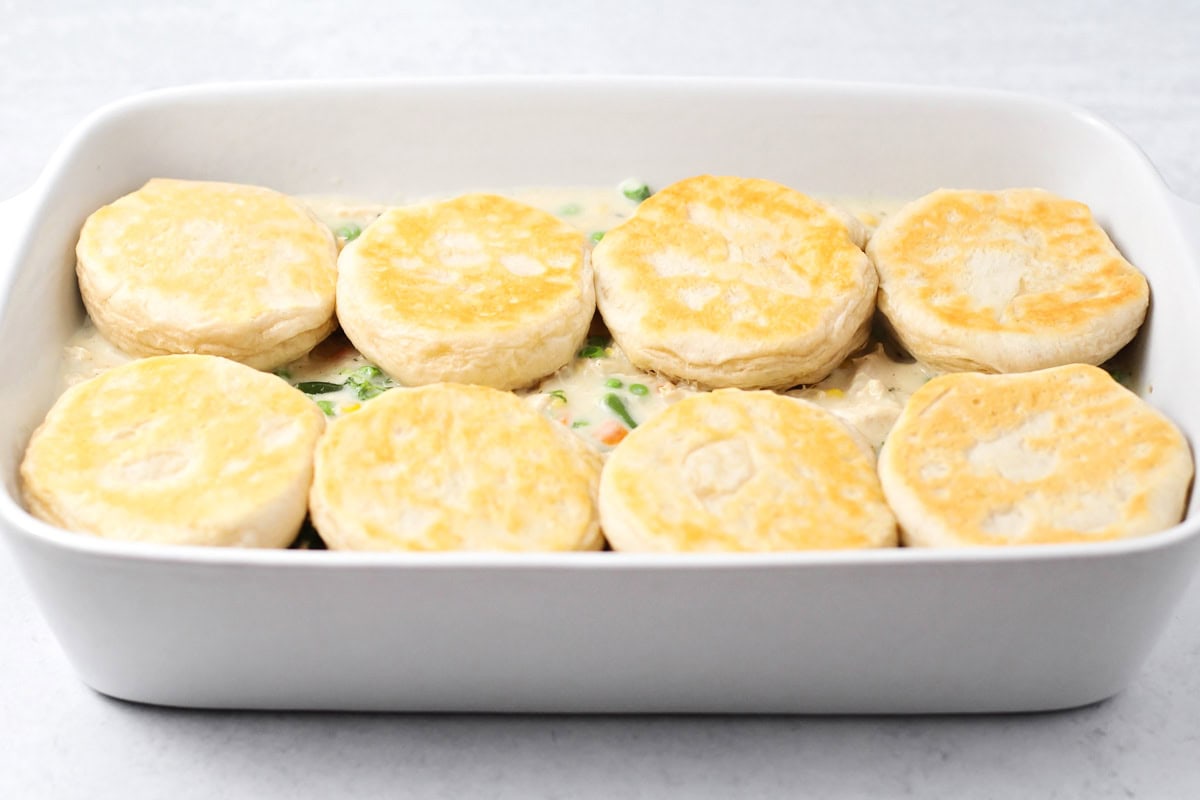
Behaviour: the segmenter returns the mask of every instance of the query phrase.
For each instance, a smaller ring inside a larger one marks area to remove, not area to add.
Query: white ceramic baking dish
[[[1157,536],[1111,544],[982,550],[707,556],[433,554],[425,555],[217,550],[114,543],[60,531],[27,516],[17,501],[16,466],[29,435],[52,401],[61,347],[83,317],[73,273],[73,244],[86,214],[155,175],[243,181],[297,193],[342,193],[381,198],[486,187],[611,184],[633,174],[658,185],[699,172],[762,175],[819,195],[912,197],[941,186],[984,188],[1036,185],[1089,202],[1125,253],[1149,275],[1155,300],[1140,340],[1142,392],[1198,441],[1200,365],[1183,343],[1200,341],[1200,210],[1171,195],[1141,153],[1113,129],[1075,108],[1009,94],[806,82],[600,78],[407,81],[222,86],[159,92],[109,106],[83,123],[62,146],[31,194],[29,219],[3,273],[0,372],[22,379],[0,381],[4,491],[0,498],[4,535],[62,648],[87,684],[114,697],[181,706],[314,709],[543,711],[955,712],[1051,709],[1089,703],[1119,692],[1143,662],[1194,571],[1200,544],[1195,498],[1185,523]]]

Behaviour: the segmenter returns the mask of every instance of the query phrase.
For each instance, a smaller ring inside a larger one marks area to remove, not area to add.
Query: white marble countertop
[[[1200,796],[1200,584],[1195,582],[1139,677],[1118,698],[1089,708],[1041,715],[918,718],[500,717],[191,712],[135,706],[98,696],[77,682],[4,551],[0,552],[0,765],[0,797],[52,798],[421,796],[426,797],[630,797],[689,796],[1177,798]],[[0,199],[29,186],[68,129],[97,105],[145,89],[202,81],[399,75],[559,73],[789,76],[1005,88],[1075,102],[1111,120],[1144,148],[1177,193],[1200,201],[1200,15],[1190,0],[1139,3],[1015,0],[983,7],[949,0],[900,3],[823,0],[805,4],[751,0],[736,4],[668,2],[592,2],[296,3],[238,0],[167,4],[122,0],[100,5],[79,0],[32,4],[0,1]]]

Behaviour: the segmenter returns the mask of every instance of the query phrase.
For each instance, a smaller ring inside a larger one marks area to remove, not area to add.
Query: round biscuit
[[[338,316],[345,333],[359,350],[398,381],[410,386],[439,382],[473,383],[506,390],[524,387],[568,363],[585,338],[595,310],[594,285],[585,236],[547,212],[498,195],[467,194],[447,201],[389,209],[343,250],[339,259]]]
[[[866,231],[856,218],[782,185],[767,180],[703,175],[672,183],[643,202],[632,217],[606,233],[594,251],[598,307],[613,337],[636,366],[711,387],[782,388],[818,382],[867,341],[877,285],[876,272],[861,249]]]
[[[880,275],[879,307],[899,340],[919,361],[945,371],[1022,372],[1071,363],[1101,364],[1132,339],[1145,318],[1150,294],[1145,277],[1122,256],[1086,206],[1039,189],[1013,189],[991,192],[942,189],[906,205],[879,225],[866,248]]]
[[[33,434],[20,467],[23,493],[30,513],[61,528],[113,539],[178,544],[278,548],[292,543],[304,519],[315,444],[324,426],[324,416],[309,399],[280,378],[223,358],[199,355],[171,355],[138,360],[113,368],[65,391]]]
[[[691,396],[671,406],[630,433],[609,456],[602,473],[599,499],[602,529],[614,550],[660,552],[699,551],[785,551],[895,546],[897,540],[896,523],[879,487],[872,449],[835,416],[810,402],[766,392],[725,389]]]
[[[1032,372],[1001,375],[956,372],[933,379],[912,396],[881,450],[878,470],[886,496],[898,518],[905,545],[938,547],[1089,542],[1139,536],[1166,528],[1180,521],[1193,471],[1192,456],[1183,435],[1165,416],[1111,378],[1104,370],[1088,365],[1070,365]]]
[[[223,356],[260,369],[271,369],[302,356],[334,330],[337,243],[332,233],[300,203],[273,190],[247,185],[154,178],[140,189],[91,214],[83,226],[76,251],[79,286],[88,313],[102,335],[125,352],[137,356],[194,353]]]
[[[318,445],[310,504],[313,523],[330,549],[430,551],[462,550],[511,551],[596,550],[603,546],[595,503],[601,461],[577,437],[535,411],[514,394],[481,386],[446,383],[392,390],[364,405],[362,409],[333,421]]]

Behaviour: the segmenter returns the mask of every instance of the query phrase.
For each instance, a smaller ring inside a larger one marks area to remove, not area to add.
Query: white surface
[[[799,718],[514,718],[241,714],[166,711],[100,699],[76,682],[5,557],[0,557],[0,624],[9,634],[0,645],[0,796],[75,797],[345,796],[389,793],[439,797],[781,796],[1062,797],[1184,797],[1200,795],[1200,584],[1195,584],[1133,687],[1111,702],[1068,713],[1007,717],[867,719]],[[143,88],[210,79],[500,72],[563,72],[776,75],[1007,87],[1080,103],[1108,117],[1144,147],[1177,192],[1200,200],[1200,47],[1200,19],[1191,3],[1063,2],[1047,13],[1035,2],[1006,3],[986,12],[964,3],[746,3],[721,13],[685,5],[507,3],[502,11],[479,3],[446,3],[430,9],[349,2],[296,10],[279,2],[213,2],[203,10],[126,0],[102,6],[0,3],[0,196],[27,186],[65,130],[96,105]]]

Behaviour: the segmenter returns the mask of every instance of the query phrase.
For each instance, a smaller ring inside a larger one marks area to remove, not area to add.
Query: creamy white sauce
[[[597,317],[602,343],[593,339],[580,357],[528,390],[516,392],[549,418],[567,427],[603,453],[612,449],[628,431],[630,421],[639,426],[677,400],[700,390],[637,369],[607,337]],[[910,394],[935,373],[921,365],[892,358],[877,343],[869,351],[852,357],[819,384],[784,393],[809,400],[838,415],[878,449]],[[373,366],[338,332],[305,356],[275,372],[294,385],[337,384],[339,389],[310,395],[330,417],[354,412],[373,397],[395,384],[385,376],[373,373]],[[638,202],[625,197],[619,185],[607,188],[530,188],[504,193],[557,216],[594,239],[633,214]],[[65,352],[63,379],[64,388],[131,359],[109,343],[87,322],[70,341]],[[315,215],[339,235],[339,245],[345,244],[345,234],[364,229],[390,206],[351,198],[315,196],[303,198]],[[871,231],[898,203],[837,198],[833,202],[859,217]]]
[[[610,404],[618,403],[635,425],[640,425],[672,403],[697,391],[695,387],[674,383],[660,376],[644,372],[633,366],[617,345],[611,343],[603,344],[596,343],[589,346],[602,352],[597,356],[582,355],[539,384],[528,396],[529,402],[552,419],[570,428],[592,446],[603,452],[610,451],[628,433],[629,427]],[[593,352],[586,345],[580,353]]]
[[[788,391],[787,395],[810,401],[828,410],[850,425],[878,451],[911,395],[938,372],[917,362],[892,358],[878,342],[868,351],[848,359],[824,380],[814,386]]]
[[[89,318],[85,318],[83,325],[69,339],[64,349],[61,371],[60,389],[64,390],[76,384],[96,376],[109,369],[131,361],[132,357],[117,348],[100,335]]]

